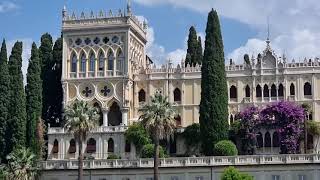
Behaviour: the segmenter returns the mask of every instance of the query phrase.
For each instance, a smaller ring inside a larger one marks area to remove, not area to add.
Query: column
[[[107,127],[108,125],[108,111],[110,110],[106,109],[101,110],[103,111],[103,127]]]
[[[126,108],[124,109],[122,109],[122,122],[123,126],[128,126],[128,109]]]

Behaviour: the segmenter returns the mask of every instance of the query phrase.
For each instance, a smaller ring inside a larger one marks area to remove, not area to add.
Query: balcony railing
[[[98,127],[92,130],[91,133],[107,133],[111,132],[112,133],[125,132],[128,128],[128,126],[100,126],[102,127]],[[52,134],[67,134],[68,132],[64,128],[58,127],[59,128],[55,127],[53,128],[49,127],[48,129],[48,133],[49,135]]]
[[[180,167],[219,166],[223,166],[254,165],[252,166],[258,165],[275,164],[279,165],[294,164],[316,164],[320,163],[320,154],[295,154],[291,155],[255,155],[251,156],[213,157],[192,157],[170,158],[160,160],[160,167]],[[82,163],[85,169],[94,169],[117,168],[151,168],[154,164],[153,159],[124,160],[112,160],[102,159],[100,160],[86,160]],[[49,160],[40,163],[42,169],[46,170],[57,169],[78,169],[78,160]]]

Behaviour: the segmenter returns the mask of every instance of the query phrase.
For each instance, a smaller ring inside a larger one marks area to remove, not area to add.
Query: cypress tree
[[[42,90],[41,71],[41,67],[38,50],[36,44],[34,43],[32,44],[31,57],[29,63],[27,75],[26,97],[27,125],[27,146],[31,149],[32,149],[34,153],[39,155],[38,148],[39,146],[37,145],[38,140],[36,132],[37,128],[38,121],[41,119],[42,107]]]
[[[9,60],[9,66],[10,82],[9,87],[10,91],[9,96],[9,114],[7,128],[8,126],[7,152],[11,152],[15,148],[24,147],[26,144],[26,104],[25,100],[26,100],[24,89],[23,78],[22,69],[21,71],[22,63],[22,42],[16,42],[13,47],[11,53]]]
[[[197,59],[196,63],[201,64],[202,64],[203,58],[203,54],[202,41],[200,36],[199,35],[198,40],[197,52],[197,56],[196,61]]]
[[[224,52],[219,19],[216,11],[212,10],[208,15],[208,19],[206,31],[206,36],[204,56],[202,66],[201,94],[200,113],[200,124],[202,139],[202,150],[205,155],[213,155],[214,144],[221,140],[227,139],[228,129],[227,116],[228,118],[228,103],[226,77],[224,59]]]
[[[53,105],[53,113],[52,113],[55,118],[60,120],[59,122],[61,123],[62,116],[63,102],[63,90],[61,81],[62,71],[62,38],[58,38],[55,43],[53,49],[53,54],[54,66],[53,70],[54,82],[54,87],[53,91],[55,95],[54,94],[55,99],[53,102],[52,107]]]
[[[0,160],[5,159],[6,155],[5,148],[6,150],[6,143],[5,138],[7,127],[8,110],[9,104],[8,94],[9,90],[9,78],[10,78],[8,69],[7,54],[7,50],[5,40],[3,40],[0,53],[0,148]]]
[[[52,55],[52,48],[53,44],[51,35],[47,33],[41,36],[41,45],[39,48],[39,53],[41,65],[41,69],[42,91],[42,118],[45,122],[45,125],[48,125],[49,123],[53,126],[55,126],[55,119],[51,116],[52,114],[52,107],[51,105],[54,100],[54,92],[52,91],[55,83],[51,83],[54,81],[53,69],[52,68],[54,64],[53,58]]]
[[[189,30],[188,45],[187,54],[191,55],[190,56],[190,58],[186,58],[186,67],[188,63],[190,66],[194,66],[196,64],[197,60],[197,54],[198,44],[197,33],[194,27],[195,26],[191,26]]]

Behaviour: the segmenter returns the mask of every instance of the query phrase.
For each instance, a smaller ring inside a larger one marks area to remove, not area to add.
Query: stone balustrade
[[[91,133],[121,133],[125,132],[128,128],[128,126],[100,126],[102,127],[98,127],[92,130]],[[65,128],[57,127],[49,127],[48,130],[48,134],[66,134],[68,133]]]
[[[222,157],[191,157],[169,158],[160,160],[160,167],[193,167],[220,166],[224,166],[259,165],[275,164],[279,165],[294,164],[316,164],[320,163],[320,154],[295,154],[291,155],[262,155],[244,156]],[[84,160],[83,164],[85,169],[125,168],[152,168],[154,163],[152,159],[125,160],[118,159],[120,160]],[[47,160],[49,161],[40,162],[40,165],[43,170],[66,169],[78,169],[78,160]]]

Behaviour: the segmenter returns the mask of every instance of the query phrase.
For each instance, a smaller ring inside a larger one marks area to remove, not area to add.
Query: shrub
[[[144,146],[143,147],[141,153],[141,158],[153,158],[154,156],[154,144],[148,144]],[[159,151],[159,157],[161,158],[165,158],[165,156],[166,158],[165,153],[163,149],[161,145]]]
[[[236,168],[232,167],[229,167],[225,169],[221,177],[221,180],[254,180],[253,177],[245,173],[240,173]]]
[[[231,141],[227,140],[224,140],[220,141],[214,145],[214,151],[215,155],[220,156],[236,156],[238,153],[238,151],[235,144]]]
[[[187,127],[186,127],[182,135],[183,135],[183,139],[184,138],[187,150],[186,154],[191,155],[197,154],[198,150],[199,151],[201,143],[200,125],[201,124],[196,124],[196,123],[191,125]]]
[[[113,160],[117,159],[121,159],[122,158],[114,154],[109,154],[111,155],[108,155],[107,159]]]
[[[149,135],[142,125],[140,123],[136,123],[132,125],[131,125],[125,133],[126,140],[134,144],[137,149],[138,153],[140,151],[143,146],[151,143],[151,139]]]

